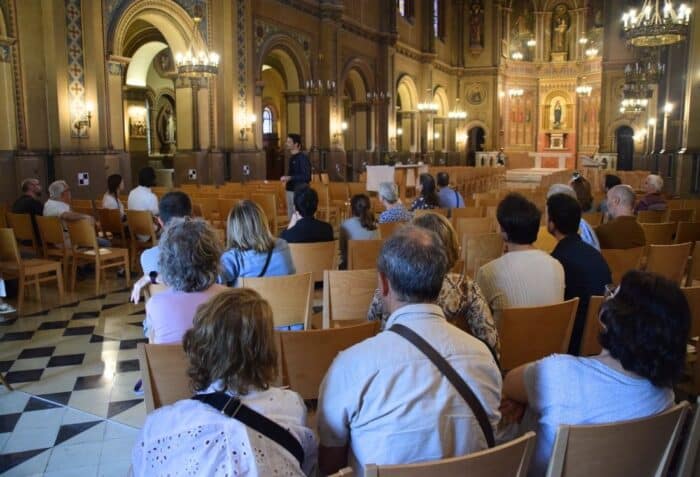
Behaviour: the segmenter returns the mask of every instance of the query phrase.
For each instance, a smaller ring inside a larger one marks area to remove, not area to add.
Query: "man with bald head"
[[[608,223],[598,226],[595,231],[600,243],[601,249],[626,249],[644,246],[646,241],[643,229],[639,224],[634,214],[634,208],[635,194],[633,189],[629,185],[621,184],[610,189],[607,194],[608,213],[611,219]]]

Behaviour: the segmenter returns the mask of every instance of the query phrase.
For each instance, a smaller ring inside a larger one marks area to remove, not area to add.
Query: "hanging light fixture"
[[[193,8],[192,14],[193,24],[192,38],[186,53],[178,52],[175,57],[178,74],[184,77],[211,77],[218,74],[219,55],[214,52],[209,52],[206,43],[202,37],[199,30],[199,25],[203,17],[203,9],[200,3],[196,3]]]
[[[644,0],[641,10],[633,9],[623,14],[622,20],[624,33],[629,44],[638,47],[655,47],[674,44],[683,41],[688,35],[688,26],[692,9],[685,4],[681,4],[676,10],[670,0],[663,0],[663,8],[660,7],[660,0]]]

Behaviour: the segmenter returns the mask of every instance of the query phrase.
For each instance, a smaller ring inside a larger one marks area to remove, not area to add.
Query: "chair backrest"
[[[463,207],[461,208],[455,208],[451,209],[451,219],[454,227],[454,225],[457,219],[464,218],[480,218],[485,217],[485,209],[482,207]]]
[[[657,273],[681,285],[686,274],[686,270],[692,244],[689,241],[683,244],[663,245],[650,245],[647,257],[646,271]]]
[[[241,287],[255,289],[272,307],[274,326],[279,327],[303,323],[305,328],[309,328],[314,285],[311,272],[292,275],[267,277],[240,277]]]
[[[65,243],[65,239],[62,222],[58,217],[52,216],[41,216],[37,215],[35,217],[41,238],[45,256],[50,245],[63,247]]]
[[[537,239],[533,244],[534,247],[545,252],[550,253],[553,251],[557,244],[556,238],[549,233],[546,226],[541,226],[539,229]]]
[[[601,330],[601,325],[599,319],[599,314],[600,308],[605,298],[601,296],[594,295],[590,297],[579,353],[582,356],[590,356],[600,354],[602,348],[599,342],[598,337]]]
[[[20,214],[8,212],[6,215],[7,217],[7,225],[13,229],[16,239],[23,241],[31,241],[32,248],[36,248],[37,240],[35,236],[34,229],[30,214]]]
[[[666,214],[665,221],[677,223],[682,221],[689,222],[693,221],[695,217],[695,210],[690,208],[682,208],[680,209],[667,209]]]
[[[399,222],[393,222],[379,223],[377,224],[380,236],[383,239],[390,237],[394,232],[396,230],[400,227],[409,223],[405,221],[401,221]]]
[[[700,446],[700,397],[698,397],[685,440],[682,445],[682,451],[680,455],[680,460],[676,477],[688,477],[700,475],[700,454],[699,450]]]
[[[602,222],[603,217],[603,213],[601,212],[588,212],[582,214],[582,218],[584,219],[593,227],[600,225]]]
[[[323,274],[324,270],[330,270],[336,268],[337,259],[338,241],[330,242],[298,243],[290,243],[289,247],[296,273],[301,273],[312,272],[314,282],[321,282],[323,279]]]
[[[262,208],[264,213],[268,220],[269,226],[273,234],[277,233],[277,213],[276,194],[272,192],[256,192],[251,194],[251,200],[256,203]]]
[[[179,400],[189,398],[193,394],[189,387],[189,379],[186,373],[189,363],[181,344],[154,344],[138,343],[137,351],[143,383],[145,405],[147,413],[166,405],[171,404]]]
[[[20,254],[13,230],[10,228],[0,228],[0,261],[13,263],[19,266],[20,262]]]
[[[689,406],[687,402],[683,402],[657,415],[639,419],[599,425],[571,426],[563,425],[559,427],[546,477],[576,477],[591,476],[602,477],[625,476],[661,476],[665,474],[671,456],[676,446],[681,427]]]
[[[420,209],[414,210],[414,216],[418,216],[430,213],[438,214],[443,216],[446,217],[448,216],[448,211],[451,209],[443,208],[434,208],[432,209]]]
[[[518,438],[495,447],[463,456],[412,464],[396,465],[365,465],[365,477],[412,477],[435,476],[470,476],[493,477],[501,476],[526,477],[535,444],[535,433],[530,431]]]
[[[240,199],[226,198],[218,198],[216,200],[218,215],[219,220],[223,222],[227,222],[229,213],[238,202],[240,202]],[[208,218],[209,220],[213,220],[211,212]]]
[[[375,268],[366,270],[324,270],[323,291],[323,328],[329,328],[342,322],[353,322],[361,320],[366,320],[368,309],[377,286],[377,273]]]
[[[566,301],[550,305],[527,307],[507,308],[502,310],[500,321],[498,325],[499,335],[501,342],[501,368],[506,371],[521,365],[544,357],[554,353],[566,353],[568,348],[579,299],[577,297]]]
[[[152,215],[150,211],[146,211],[130,210],[132,209],[126,211],[127,215],[127,222],[132,236],[137,235],[148,236],[153,243],[156,244],[156,239]]]
[[[601,249],[601,253],[606,261],[611,271],[613,283],[615,284],[619,284],[623,275],[628,271],[634,269],[638,269],[644,252],[644,247],[635,247],[637,248],[623,249]]]
[[[637,219],[640,224],[647,223],[662,223],[666,215],[666,211],[648,210],[644,211],[639,211],[637,215]]]
[[[694,242],[700,240],[700,222],[687,222],[681,221],[678,222],[675,236],[675,243]]]
[[[282,382],[301,395],[303,399],[317,399],[321,382],[338,353],[362,341],[375,335],[378,330],[378,322],[366,322],[361,324],[331,329],[320,330],[286,331],[279,332],[282,354]]]
[[[98,208],[97,210],[100,226],[103,232],[108,232],[114,235],[118,235],[125,239],[125,231],[124,224],[121,219],[121,212],[117,209]]]
[[[71,221],[67,222],[68,231],[73,249],[84,248],[88,248],[96,251],[98,247],[96,236],[93,224],[84,218],[83,220]]]
[[[686,284],[688,286],[692,286],[695,280],[700,280],[700,242],[696,241],[693,248],[693,253],[691,259],[691,264],[689,268],[689,271]]]
[[[473,237],[482,234],[495,232],[494,231],[493,219],[486,217],[481,217],[477,218],[459,218],[454,220],[454,227],[459,237],[462,238],[466,235],[469,237]]]
[[[682,290],[685,295],[688,302],[691,314],[691,327],[689,337],[695,337],[700,336],[700,286],[692,286],[690,287],[683,287]]]
[[[479,266],[501,256],[503,253],[504,242],[501,234],[495,233],[489,233],[472,237],[464,236],[462,244],[463,255],[466,262],[466,274],[475,278]]]
[[[644,231],[647,246],[648,245],[654,244],[658,245],[660,244],[667,245],[673,243],[673,237],[676,231],[677,225],[671,222],[663,222],[661,223],[640,223],[640,225]]]
[[[376,239],[372,240],[348,240],[347,253],[347,266],[348,270],[363,270],[376,268],[378,259],[383,242],[381,239]]]

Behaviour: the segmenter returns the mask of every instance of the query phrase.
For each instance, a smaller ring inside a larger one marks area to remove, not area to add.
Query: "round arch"
[[[484,148],[488,150],[491,148],[491,134],[490,129],[486,123],[480,120],[475,119],[468,122],[465,126],[465,130],[467,133],[472,129],[476,127],[481,128],[484,132]]]
[[[407,74],[402,74],[397,82],[397,95],[400,99],[403,111],[413,111],[417,110],[418,98],[418,92],[413,78]]]
[[[438,110],[436,114],[439,117],[445,117],[448,115],[449,107],[449,101],[445,89],[441,86],[437,86],[434,90],[433,96],[433,100],[438,106]]]
[[[311,75],[309,63],[305,59],[303,51],[294,38],[286,34],[280,33],[276,33],[268,37],[263,43],[255,63],[255,69],[256,81],[262,81],[262,67],[268,57],[272,55],[280,62],[284,70],[282,73],[285,78],[286,86],[288,90],[297,90],[302,88],[306,80],[310,79]]]
[[[553,9],[557,5],[562,4],[566,5],[569,10],[573,10],[583,8],[584,4],[584,0],[547,0],[544,2],[543,9],[545,11],[549,11]]]
[[[7,29],[5,21],[4,14],[3,10],[0,7],[0,36],[3,37],[7,37]]]
[[[352,58],[346,62],[341,73],[339,85],[344,86],[349,79],[357,95],[351,99],[355,101],[364,101],[366,97],[366,93],[374,88],[374,77],[371,69],[366,62],[358,58]]]

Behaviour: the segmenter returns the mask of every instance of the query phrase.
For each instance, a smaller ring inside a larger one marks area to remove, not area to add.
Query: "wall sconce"
[[[527,41],[526,45],[531,48],[536,46],[537,42],[535,41],[537,40],[531,39]]]
[[[460,144],[466,144],[468,137],[468,135],[467,134],[463,132],[464,133],[458,133],[456,136],[456,142]]]
[[[524,90],[521,88],[513,88],[508,90],[508,94],[510,98],[520,97],[524,95]]]
[[[253,129],[257,118],[255,114],[242,114],[239,120],[242,124],[239,131],[240,135],[240,140],[245,143],[247,140],[247,133]]]
[[[335,132],[333,134],[334,143],[340,143],[341,141],[342,136],[344,133],[348,128],[348,124],[345,120],[340,123],[340,128],[336,128]]]
[[[524,56],[521,52],[517,51],[511,55],[512,60],[520,61],[523,60]]]
[[[403,135],[403,129],[399,127],[399,128],[396,129],[396,136],[400,137],[401,136]]]
[[[440,139],[440,134],[439,132],[435,132],[433,136],[435,137],[433,138],[437,140]]]
[[[674,107],[675,106],[671,103],[666,103],[663,109],[665,114],[669,114],[673,111]]]
[[[642,128],[633,135],[633,139],[636,141],[640,141],[644,139],[647,136],[648,132],[646,128]]]
[[[577,86],[575,90],[577,95],[581,97],[586,96],[590,96],[592,91],[592,87],[589,85],[580,85],[582,86]]]
[[[73,120],[71,134],[72,137],[80,138],[84,138],[88,137],[88,131],[91,127],[91,119],[93,108],[92,102],[86,102],[78,101],[74,103],[72,112]]]

